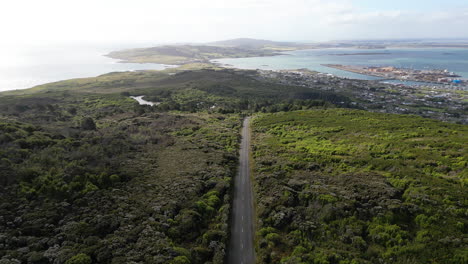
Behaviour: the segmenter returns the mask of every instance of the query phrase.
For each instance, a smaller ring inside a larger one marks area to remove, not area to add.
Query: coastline
[[[37,74],[23,74],[23,69],[18,68],[18,73],[27,77],[24,78],[15,77],[8,79],[9,76],[5,76],[0,91],[22,90],[30,88],[40,85],[58,81],[79,78],[93,77],[110,72],[150,70],[164,71],[197,70],[203,68],[230,68],[249,69],[245,67],[237,67],[235,63],[225,63],[217,60],[230,59],[257,58],[262,59],[291,55],[295,52],[324,50],[324,52],[335,50],[348,50],[351,48],[329,47],[327,48],[318,46],[314,47],[298,47],[293,50],[275,50],[274,53],[269,50],[270,54],[262,54],[241,56],[233,56],[219,57],[211,59],[199,59],[197,61],[186,61],[173,64],[153,61],[123,60],[119,60],[107,53],[99,53],[96,57],[92,51],[93,56],[89,56],[90,53],[88,49],[78,52],[80,59],[70,62],[67,61],[59,67],[55,67],[45,71],[37,72]],[[443,47],[447,49],[446,53],[450,55],[455,54],[450,50],[461,50],[465,48],[461,47],[447,47],[443,46],[431,47],[421,45],[417,46],[403,46],[386,47],[394,49],[408,49],[439,50],[444,53]],[[340,76],[340,73],[329,72],[322,68],[313,67],[308,68],[310,69],[324,73],[330,73],[344,78],[361,79],[359,76],[352,77]],[[275,65],[269,62],[265,62],[251,68],[253,69],[257,68],[262,69],[263,65],[275,70]],[[368,77],[383,78],[380,76],[372,75],[360,72],[346,71]],[[301,65],[297,67],[289,67],[285,66],[284,69],[307,68]],[[461,69],[461,75],[467,76],[467,70]],[[429,84],[444,85],[444,83],[425,82]],[[354,57],[350,55],[333,57]],[[89,67],[88,61],[91,61],[93,67]],[[391,79],[401,81],[407,81],[409,80]],[[373,52],[365,55],[371,55],[376,54]],[[337,59],[336,63],[347,63],[341,62]],[[82,68],[81,64],[88,65]],[[466,81],[468,78],[464,77],[462,79]],[[371,50],[373,49],[361,49],[359,50]],[[341,54],[349,54],[345,51]],[[349,53],[354,55],[359,53]]]

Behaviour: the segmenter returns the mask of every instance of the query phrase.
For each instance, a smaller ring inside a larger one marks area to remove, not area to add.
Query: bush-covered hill
[[[236,170],[240,112],[245,111],[274,111],[331,106],[333,101],[348,101],[345,97],[299,87],[267,84],[257,80],[247,71],[218,70],[214,71],[201,70],[177,73],[157,72],[112,73],[93,78],[68,80],[44,85],[31,89],[0,94],[0,257],[4,263],[120,263],[223,263],[226,250],[230,204],[231,179]],[[161,103],[154,107],[138,105],[129,95],[145,95],[145,99]]]
[[[241,117],[233,115],[154,112],[150,107],[141,107],[126,95],[116,94],[96,94],[74,91],[52,91],[20,96],[0,97],[0,251],[0,263],[108,263],[222,263],[225,255],[230,209],[231,178],[236,171],[238,135]]]
[[[466,259],[466,149],[466,126],[449,124],[411,116],[389,115],[342,109],[295,111],[354,105],[346,95],[298,86],[278,84],[262,80],[255,71],[220,70],[158,71],[111,73],[93,78],[76,79],[43,85],[27,90],[0,93],[0,263],[222,263],[226,254],[230,208],[231,180],[235,172],[241,115],[259,113],[254,123],[254,160],[259,222],[257,252],[261,263],[446,263],[463,263]],[[129,96],[142,96],[147,100],[160,103],[152,107],[140,105]]]
[[[32,110],[35,116],[38,109],[33,108],[41,105],[54,104],[54,100],[63,100],[73,104],[77,97],[87,96],[97,98],[105,97],[121,101],[125,99],[131,103],[130,95],[144,95],[146,100],[160,103],[155,110],[162,111],[168,111],[172,110],[193,112],[210,110],[211,112],[228,113],[245,111],[258,112],[256,111],[269,112],[286,111],[336,105],[345,106],[351,106],[351,99],[340,94],[303,87],[271,83],[259,80],[256,71],[232,70],[195,70],[197,71],[167,72],[148,71],[138,72],[112,73],[93,78],[75,79],[42,85],[31,89],[9,92],[0,94],[0,110],[11,112],[21,113]]]
[[[354,110],[331,109],[258,115],[253,122],[253,153],[258,222],[257,254],[259,263],[450,263],[468,263],[468,254],[467,154],[466,145],[468,133],[466,126],[445,123],[412,116],[380,114]]]

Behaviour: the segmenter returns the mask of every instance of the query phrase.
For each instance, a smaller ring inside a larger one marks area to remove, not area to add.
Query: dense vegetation
[[[0,259],[1,263],[201,263],[209,262],[222,263],[226,250],[230,204],[231,179],[235,172],[240,117],[236,115],[173,113],[156,112],[150,107],[140,106],[126,95],[112,94],[91,93],[87,90],[76,89],[68,91],[42,91],[29,95],[7,96],[0,99],[1,116],[0,121]]]
[[[256,117],[253,123],[253,152],[258,221],[257,255],[261,263],[466,263],[468,259],[467,231],[468,221],[467,187],[468,181],[466,141],[468,131],[466,126],[450,124],[418,117],[372,113],[356,110],[333,109],[329,110],[303,111],[261,115]]]
[[[162,72],[152,71],[128,73],[111,73],[94,78],[76,79],[43,85],[29,90],[5,93],[8,95],[16,95],[24,93],[33,93],[36,99],[39,91],[43,97],[49,98],[58,91],[62,91],[65,98],[69,94],[71,98],[65,100],[71,100],[75,95],[69,93],[90,93],[109,94],[113,96],[122,95],[116,99],[122,100],[123,96],[138,95],[144,95],[146,100],[161,103],[152,111],[168,111],[173,110],[190,112],[207,111],[221,113],[259,112],[271,112],[297,110],[319,107],[328,107],[337,104],[344,106],[351,106],[351,99],[336,93],[301,87],[269,83],[258,79],[258,74],[254,71],[226,70],[203,70],[174,72],[168,71]],[[35,105],[28,104],[15,107],[27,110]],[[12,104],[9,104],[9,111],[14,111]]]
[[[334,92],[266,82],[253,71],[229,70],[195,70],[183,71],[171,69],[164,71],[110,73],[94,78],[76,79],[43,85],[31,89],[0,93],[0,263],[222,263],[226,253],[230,210],[232,178],[236,171],[240,123],[243,115],[257,113],[253,128],[256,191],[259,217],[257,252],[261,263],[463,263],[467,258],[466,151],[463,144],[466,137],[466,126],[450,124],[409,116],[377,114],[353,110],[335,109],[336,105],[353,106],[352,99]],[[158,104],[152,107],[139,105],[129,96],[141,96]]]
[[[2,189],[0,195],[0,255],[4,260],[35,263],[209,263],[222,263],[226,252],[230,206],[231,177],[236,173],[238,134],[242,111],[275,111],[327,106],[332,106],[332,101],[350,101],[345,97],[293,86],[267,85],[255,79],[249,71],[207,70],[180,72],[170,70],[163,72],[150,71],[142,72],[111,73],[94,78],[76,79],[43,85],[27,90],[0,93],[0,177]],[[161,103],[154,107],[138,105],[129,95],[145,95],[145,99]]]

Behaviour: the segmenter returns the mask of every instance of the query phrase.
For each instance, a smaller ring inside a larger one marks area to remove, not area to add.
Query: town
[[[333,64],[324,64],[323,66],[342,70],[355,73],[373,76],[382,78],[386,79],[397,80],[413,81],[433,83],[438,83],[446,84],[448,83],[457,84],[461,85],[467,82],[459,78],[462,76],[460,76],[452,72],[450,72],[446,69],[442,70],[438,69],[424,70],[413,69],[407,68],[399,68],[391,66],[380,67],[370,66],[349,65]]]
[[[304,69],[298,70],[258,70],[261,79],[277,83],[288,85],[295,85],[328,91],[338,92],[352,98],[355,102],[350,106],[376,112],[389,113],[410,114],[414,114],[446,121],[467,124],[468,120],[466,113],[466,101],[468,97],[468,90],[466,86],[460,85],[412,85],[390,84],[379,81],[371,81],[342,78],[337,77],[330,74],[321,73]]]

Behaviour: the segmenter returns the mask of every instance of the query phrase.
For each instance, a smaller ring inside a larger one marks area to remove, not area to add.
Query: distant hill
[[[167,45],[161,46],[147,48],[131,49],[111,52],[107,56],[127,62],[146,63],[158,63],[180,65],[190,63],[209,63],[210,59],[225,58],[239,58],[246,57],[269,56],[273,56],[278,53],[273,50],[265,50],[260,48],[246,47],[247,46],[239,47],[197,45]]]
[[[236,38],[238,39],[233,39],[221,41],[217,41],[208,43],[206,43],[207,45],[218,46],[240,47],[246,47],[257,48],[267,46],[295,46],[298,44],[291,42],[278,42],[274,41],[257,39],[245,38]]]
[[[279,42],[267,40],[244,38],[235,39],[198,44],[179,44],[167,45],[145,48],[130,49],[110,52],[106,56],[126,62],[141,63],[157,63],[177,65],[181,65],[193,63],[210,63],[210,60],[221,58],[241,58],[250,57],[273,56],[281,54],[281,52],[297,50],[300,49],[315,48],[315,45],[290,42]]]

